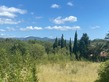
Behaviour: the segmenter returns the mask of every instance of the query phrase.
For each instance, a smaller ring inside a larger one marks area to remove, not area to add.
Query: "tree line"
[[[74,57],[75,57],[76,60],[80,60],[83,59],[87,60],[100,61],[104,58],[104,60],[108,59],[108,55],[109,49],[107,48],[109,48],[108,44],[109,46],[109,41],[107,40],[105,40],[109,38],[109,34],[106,35],[106,39],[98,40],[98,42],[96,42],[96,40],[91,41],[89,38],[88,34],[87,33],[83,33],[82,37],[81,37],[79,41],[78,39],[78,35],[76,30],[74,37],[74,39],[72,42],[71,37],[69,41],[70,42],[66,42],[65,38],[64,40],[64,35],[62,34],[61,38],[58,39],[57,36],[53,44],[53,49],[56,50],[58,48],[62,49],[63,48],[64,48],[69,51],[70,57],[71,60],[73,56]],[[106,52],[107,54],[107,56],[105,57],[100,57],[100,53],[102,52]]]

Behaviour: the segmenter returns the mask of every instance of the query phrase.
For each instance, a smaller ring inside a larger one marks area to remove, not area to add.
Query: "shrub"
[[[99,79],[94,82],[109,82],[109,60],[105,62],[101,65],[101,66],[99,70],[98,75],[99,77],[97,78]]]
[[[45,50],[44,46],[43,46],[39,44],[35,44],[31,46],[30,49],[30,53],[33,57],[33,58],[37,59],[41,59],[45,52]]]

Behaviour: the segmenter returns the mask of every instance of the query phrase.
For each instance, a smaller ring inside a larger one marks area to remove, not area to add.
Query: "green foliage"
[[[106,50],[105,51],[109,52],[109,41],[106,41],[105,44],[104,43],[102,48]]]
[[[69,48],[66,46],[69,46],[66,41],[65,39],[64,41],[64,37],[62,33],[61,39],[57,39],[56,37],[54,44],[53,42],[53,49],[51,55],[52,53],[57,54],[69,54],[67,53],[63,53],[65,50],[65,52],[69,52]],[[63,51],[63,49],[64,49],[64,50]]]
[[[33,58],[37,59],[41,59],[41,58],[44,54],[45,53],[45,49],[42,45],[38,44],[35,44],[31,45],[30,49],[30,53],[33,57]]]
[[[15,43],[14,43],[11,49],[12,53],[16,54],[18,52],[22,54],[22,55],[26,54],[26,49],[27,51],[26,46],[26,44],[24,42],[18,41]]]
[[[48,42],[44,44],[45,50],[47,54],[52,54],[53,52],[52,43]]]
[[[33,82],[38,82],[38,78],[36,74],[37,71],[35,66],[36,66],[34,63],[32,70],[32,72]]]
[[[72,44],[71,39],[70,37],[69,45],[70,57],[72,53]]]
[[[0,57],[5,59],[1,59],[3,60],[0,59],[1,62],[0,63],[0,74],[1,82],[37,82],[39,81],[35,81],[33,80],[37,79],[37,74],[36,76],[37,72],[35,66],[36,68],[36,64],[33,69],[33,63],[34,62],[35,62],[34,58],[33,58],[29,56],[25,56],[23,59],[21,54],[17,54],[13,56],[14,55],[10,55],[12,57],[6,57],[9,55],[6,54],[2,54],[2,57]],[[34,70],[32,72],[31,69],[32,69]]]
[[[94,81],[97,82],[109,82],[109,60],[107,61],[100,66],[102,67],[100,67],[98,75],[99,75],[98,80]]]
[[[78,49],[77,37],[77,32],[76,30],[74,40],[73,51],[75,53],[77,53]]]
[[[59,38],[58,42],[58,46],[61,46],[61,40]]]
[[[58,41],[57,36],[53,45],[53,49],[56,49],[54,48],[58,47]]]
[[[36,61],[33,56],[32,57],[30,53],[31,45],[27,44],[27,42],[17,40],[5,39],[7,40],[3,39],[5,40],[0,41],[0,82],[33,82],[31,81],[35,82],[35,81],[33,81],[33,79],[32,74],[33,76],[31,69],[33,69],[33,62],[37,62]],[[35,47],[38,51],[38,54],[36,55],[39,55],[43,53],[43,50],[45,50],[43,46],[39,45],[41,46],[37,46],[38,48],[38,49]],[[37,77],[37,72],[35,68],[34,68],[36,76],[34,77]],[[37,80],[36,82],[39,82]]]
[[[107,33],[105,37],[105,39],[109,40],[109,33]]]
[[[67,43],[65,39],[64,41],[64,35],[62,33],[61,39],[59,39],[58,41],[57,36],[53,45],[53,49],[57,48],[59,45],[62,49],[63,48],[67,46]]]
[[[77,53],[78,53],[78,46],[77,35],[77,31],[75,32],[74,43],[73,48],[73,52],[75,55],[77,60],[79,60],[79,57]]]
[[[51,63],[58,62],[67,62],[65,61],[75,60],[75,55],[77,60],[78,59],[80,54],[83,58],[87,58],[88,54],[90,54],[90,52],[94,54],[95,59],[97,59],[98,54],[103,50],[109,48],[108,46],[105,46],[108,44],[107,42],[103,48],[102,45],[95,45],[96,43],[93,42],[91,45],[89,43],[89,36],[88,38],[87,34],[83,34],[79,42],[79,47],[78,45],[77,36],[77,32],[75,32],[74,44],[73,49],[73,54],[72,51],[72,46],[71,37],[69,43],[65,40],[63,35],[62,33],[62,37],[59,39],[56,38],[54,44],[51,42],[46,42],[34,40],[24,41],[13,39],[4,39],[0,40],[0,82],[38,82],[37,71],[37,62],[38,64],[40,63],[53,62]],[[72,70],[72,73],[75,73],[75,70]],[[95,47],[93,44],[94,43]],[[103,41],[102,43],[104,43]]]
[[[65,46],[64,41],[64,37],[62,33],[61,40],[61,48],[63,48]]]
[[[70,37],[69,46],[69,50],[71,54],[72,52],[72,42]]]
[[[79,48],[80,56],[85,58],[88,59],[88,50],[90,43],[89,38],[87,34],[88,33],[84,33],[81,38],[79,42]]]

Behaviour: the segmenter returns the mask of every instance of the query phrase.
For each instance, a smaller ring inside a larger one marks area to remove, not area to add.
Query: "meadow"
[[[38,76],[39,82],[93,82],[97,79],[98,75],[97,73],[100,63],[95,63],[91,62],[79,61],[81,62],[77,61],[72,61],[68,62],[54,63],[42,64],[38,65],[39,69],[38,67]]]

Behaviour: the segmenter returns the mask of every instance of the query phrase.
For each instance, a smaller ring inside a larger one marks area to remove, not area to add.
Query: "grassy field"
[[[59,63],[49,64],[51,63],[43,65],[39,65],[38,74],[39,82],[94,82],[97,78],[97,71],[99,67],[100,63],[84,62],[80,61],[82,62],[73,61],[71,62],[64,63],[66,62]]]

